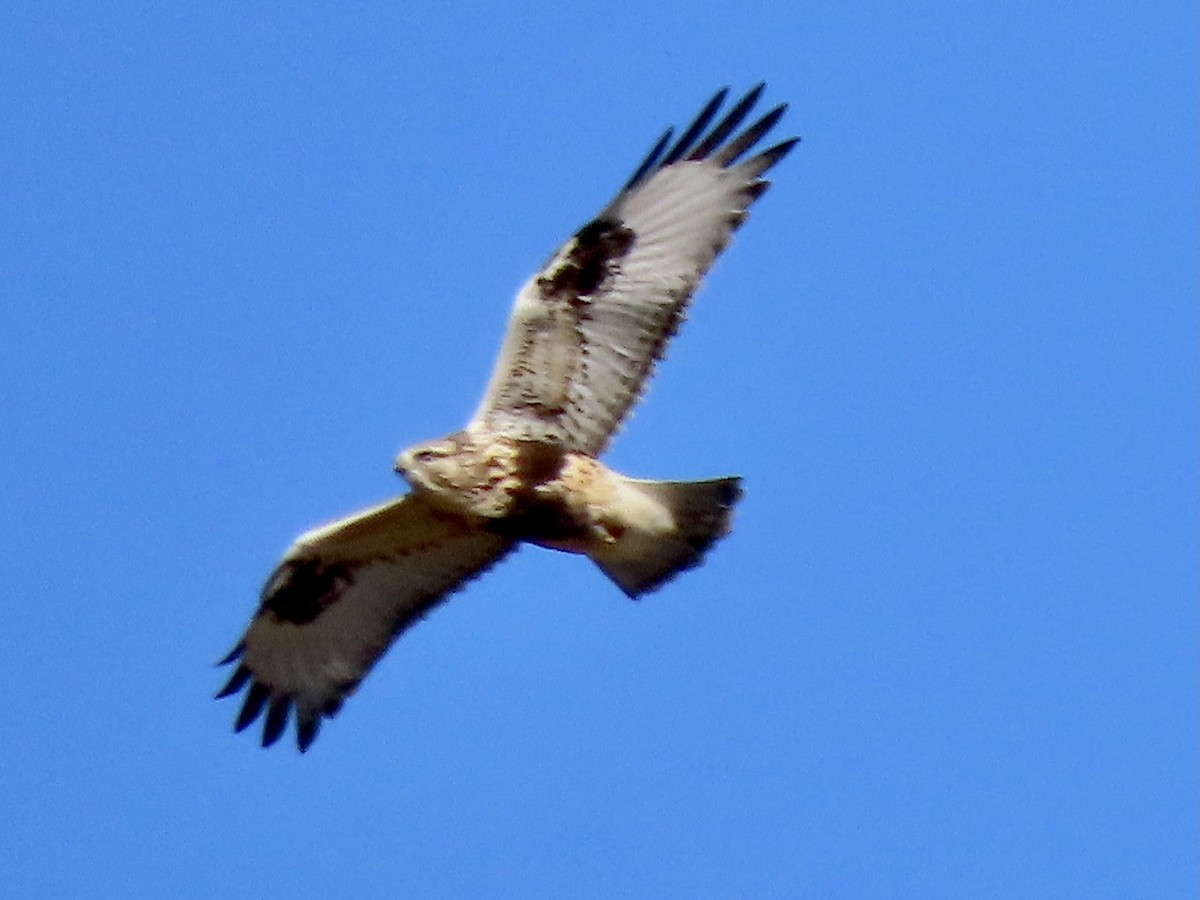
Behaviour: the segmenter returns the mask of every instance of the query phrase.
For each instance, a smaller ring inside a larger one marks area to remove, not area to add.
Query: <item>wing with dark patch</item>
[[[554,441],[569,450],[598,455],[642,391],[657,360],[661,358],[699,282],[768,184],[761,176],[788,153],[797,141],[791,138],[743,160],[778,122],[787,107],[777,107],[739,132],[764,87],[760,84],[715,123],[727,91],[718,92],[676,142],[668,130],[613,201],[590,223],[576,233],[520,291],[498,361],[482,402],[469,427],[524,439]]]
[[[397,636],[463,584],[495,563],[513,547],[512,541],[488,531],[481,523],[436,511],[417,495],[410,495],[304,534],[291,547],[264,587],[261,605],[242,640],[222,664],[237,664],[218,698],[246,692],[234,727],[240,732],[265,714],[262,736],[263,747],[276,742],[294,715],[298,747],[305,751],[317,734],[322,718],[332,716]]]

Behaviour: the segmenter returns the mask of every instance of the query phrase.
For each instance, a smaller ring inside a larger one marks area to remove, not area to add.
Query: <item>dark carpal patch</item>
[[[321,565],[318,561],[302,559],[289,561],[280,566],[269,580],[264,590],[261,613],[270,612],[280,621],[301,625],[312,622],[326,609],[337,602],[341,592],[352,579],[351,573],[341,566]]]
[[[548,296],[569,295],[573,298],[585,297],[596,292],[612,273],[615,263],[628,254],[635,240],[635,233],[619,221],[608,219],[595,219],[574,235],[566,256],[558,266],[539,279],[539,285]]]

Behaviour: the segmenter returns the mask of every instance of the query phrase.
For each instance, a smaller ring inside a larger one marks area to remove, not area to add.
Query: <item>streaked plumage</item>
[[[307,750],[324,718],[332,716],[396,637],[434,606],[524,541],[588,556],[631,598],[647,593],[701,560],[710,546],[727,532],[740,487],[737,477],[698,482],[647,482],[620,476],[596,460],[643,390],[702,277],[768,184],[761,177],[795,146],[794,138],[749,155],[785,112],[781,105],[739,132],[762,90],[760,84],[715,123],[727,91],[719,91],[677,141],[668,129],[612,202],[576,234],[520,290],[495,369],[478,409],[464,430],[400,453],[395,466],[413,488],[406,496],[307,533],[296,540],[263,589],[261,604],[241,642],[223,662],[237,666],[218,698],[245,692],[236,730],[264,717],[263,746],[274,744],[294,715],[299,748]]]

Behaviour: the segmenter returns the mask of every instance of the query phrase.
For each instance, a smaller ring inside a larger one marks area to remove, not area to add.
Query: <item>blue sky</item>
[[[1195,895],[1197,855],[1197,181],[1196,10],[1184,4],[1051,3],[458,5],[453,13],[387,4],[213,4],[174,10],[151,4],[19,4],[0,25],[0,267],[6,326],[0,336],[4,624],[0,858],[12,896],[1174,897]],[[720,84],[744,90],[762,78],[791,109],[779,132],[805,138],[709,280],[651,390],[608,457],[618,470],[645,477],[745,476],[736,532],[697,570],[633,605],[584,560],[527,548],[407,634],[305,756],[230,733],[235,704],[210,699],[223,677],[212,665],[237,638],[280,551],[303,529],[399,492],[393,453],[461,425],[482,391],[516,286],[623,182],[662,127],[685,122]]]

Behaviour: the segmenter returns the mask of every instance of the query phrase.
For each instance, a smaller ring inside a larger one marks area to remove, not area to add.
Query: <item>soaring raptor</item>
[[[303,752],[394,640],[428,611],[524,542],[588,556],[631,599],[656,589],[683,570],[698,565],[711,545],[727,533],[741,484],[736,476],[692,483],[627,479],[597,460],[645,386],[703,276],[768,186],[762,176],[791,150],[797,138],[755,150],[787,109],[782,104],[743,128],[764,87],[760,83],[718,119],[728,89],[719,90],[677,140],[668,128],[611,203],[564,244],[519,292],[496,366],[477,412],[461,431],[402,451],[394,466],[412,488],[406,495],[300,535],[265,584],[259,608],[240,642],[222,663],[237,665],[218,698],[246,691],[234,728],[240,732],[265,713],[262,746],[277,742],[294,711],[298,747]]]

